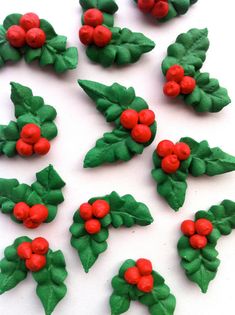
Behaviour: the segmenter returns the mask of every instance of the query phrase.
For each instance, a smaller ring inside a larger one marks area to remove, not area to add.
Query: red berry
[[[138,114],[138,112],[132,109],[128,109],[123,111],[120,117],[120,121],[123,127],[127,129],[131,129],[135,127],[137,125],[139,117]]]
[[[90,219],[85,222],[85,230],[90,234],[96,234],[100,232],[101,228],[101,224],[99,220],[95,219]]]
[[[81,27],[79,31],[79,38],[82,43],[82,44],[87,45],[89,45],[93,43],[94,32],[94,28],[88,25],[85,25]]]
[[[165,83],[163,90],[163,91],[166,96],[173,97],[177,97],[180,93],[180,86],[177,82],[173,81],[168,81],[170,82]]]
[[[31,254],[33,255],[28,259],[27,259],[25,263],[27,268],[28,269],[33,272],[36,272],[40,270],[45,267],[46,263],[46,257],[42,255],[35,254]]]
[[[79,211],[79,213],[81,218],[86,221],[92,218],[93,214],[92,209],[92,205],[88,203],[84,203],[80,206]]]
[[[47,219],[48,215],[48,211],[47,207],[41,204],[36,204],[30,208],[29,216],[32,221],[33,222],[37,224],[40,223],[44,222]]]
[[[196,87],[196,83],[195,79],[189,76],[184,76],[184,77],[180,83],[181,91],[182,94],[191,94],[195,88]]]
[[[17,25],[12,25],[14,26],[9,27],[8,31],[7,29],[6,37],[9,42],[11,46],[18,48],[24,47],[26,39],[26,34],[23,28]]]
[[[203,219],[198,219],[195,223],[196,232],[200,235],[205,236],[209,235],[213,230],[213,226],[211,222],[209,220],[205,219],[201,218]]]
[[[131,135],[134,140],[139,143],[145,143],[151,140],[152,134],[150,128],[147,126],[142,124],[138,124],[132,129],[131,134]]]
[[[21,221],[23,221],[29,216],[29,212],[30,208],[25,202],[20,202],[18,203],[14,206],[13,213],[16,218],[17,219]]]
[[[126,270],[124,274],[124,279],[125,279],[127,283],[134,285],[136,285],[139,281],[141,277],[139,270],[136,266],[132,267],[131,267]]]
[[[40,127],[35,124],[31,123],[25,125],[24,126],[21,131],[20,136],[25,143],[32,144],[36,143],[40,138],[41,134],[41,132]]]
[[[38,142],[35,143],[33,148],[35,153],[39,155],[45,155],[49,152],[50,148],[50,142],[45,138],[40,138]]]
[[[180,162],[177,157],[176,155],[169,155],[165,157],[164,157],[161,163],[161,166],[164,172],[167,173],[171,174],[176,172],[179,168],[180,166]]]
[[[47,253],[49,249],[49,245],[48,241],[44,238],[40,237],[36,238],[32,241],[32,245],[31,243],[33,253],[40,255],[44,255],[47,254]]]
[[[44,31],[42,29],[38,28],[31,28],[26,34],[26,41],[29,47],[30,46],[32,48],[41,48],[45,43],[46,39],[46,35]]]
[[[156,149],[157,154],[161,157],[164,157],[172,154],[174,150],[174,143],[172,141],[168,140],[165,140],[161,141],[158,145]]]
[[[139,112],[139,122],[142,124],[149,126],[153,124],[155,120],[155,115],[153,111],[148,109],[144,109]]]
[[[169,11],[169,4],[167,2],[163,1],[158,1],[155,5],[151,12],[152,16],[156,18],[161,19],[167,16]]]
[[[31,220],[31,218],[27,218],[27,219],[23,221],[23,225],[28,228],[30,229],[34,229],[38,227],[39,227],[40,223],[36,223]]]
[[[181,66],[176,64],[176,65],[171,66],[168,70],[166,74],[166,77],[167,81],[174,81],[178,83],[181,82],[184,76],[184,68]]]
[[[40,20],[37,14],[33,13],[26,13],[28,14],[24,14],[20,19],[19,23],[22,28],[26,31],[33,28],[39,28],[40,26]]]
[[[139,269],[140,273],[142,276],[146,276],[151,274],[153,270],[151,261],[146,259],[141,258],[143,259],[138,259],[136,263],[137,268]]]
[[[137,288],[141,291],[147,293],[151,292],[153,290],[154,284],[154,280],[152,275],[148,275],[146,276],[142,276],[139,281],[137,285]]]
[[[24,242],[20,244],[17,248],[17,253],[20,258],[24,260],[29,259],[31,257],[32,253],[31,243],[29,242]]]
[[[205,236],[201,236],[201,235],[196,234],[192,236],[191,236],[189,240],[191,247],[195,249],[204,249],[202,248],[206,247],[207,243],[208,242],[206,237]]]
[[[191,236],[195,234],[195,222],[191,220],[186,220],[182,222],[181,226],[181,230],[183,234],[187,236]]]
[[[138,7],[142,12],[147,13],[151,11],[154,6],[155,2],[155,0],[138,0]]]
[[[17,151],[19,155],[27,157],[32,155],[33,153],[33,146],[24,142],[22,139],[19,139],[16,143],[16,151]]]
[[[98,218],[102,218],[106,216],[110,211],[110,206],[108,202],[104,200],[96,200],[92,205],[92,207],[93,215]]]
[[[104,20],[103,14],[100,10],[93,8],[89,9],[84,13],[84,24],[87,25],[95,27],[102,24]]]
[[[186,143],[180,142],[178,143],[176,143],[174,149],[174,154],[177,155],[178,159],[181,160],[185,160],[189,158],[191,153],[191,149],[190,148]]]
[[[94,42],[96,46],[100,47],[104,47],[108,45],[112,38],[112,32],[106,27],[102,25],[100,25],[96,27],[94,31]]]

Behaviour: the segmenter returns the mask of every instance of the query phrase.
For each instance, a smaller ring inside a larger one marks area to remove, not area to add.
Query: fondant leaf
[[[118,10],[118,6],[115,1],[116,0],[79,0],[80,5],[82,6],[83,10],[87,10],[91,8],[96,8],[103,12],[110,13],[108,14],[113,14]]]
[[[128,297],[129,296],[121,296],[116,294],[112,294],[110,298],[110,302],[111,312],[112,315],[118,315],[124,313],[129,309],[130,305],[130,301]]]
[[[45,32],[47,41],[52,39],[53,38],[57,36],[57,35],[53,27],[49,22],[44,19],[40,19],[40,28]]]
[[[6,30],[10,27],[14,25],[18,25],[21,17],[23,16],[21,14],[13,13],[15,14],[11,14],[6,17],[3,22],[3,26]]]

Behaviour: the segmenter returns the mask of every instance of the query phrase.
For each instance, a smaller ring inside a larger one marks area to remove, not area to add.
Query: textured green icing
[[[59,175],[55,170],[52,165],[50,165],[44,169],[36,174],[36,181],[30,186],[26,184],[21,184],[15,179],[0,179],[0,208],[3,213],[11,215],[12,220],[18,223],[22,223],[15,218],[13,214],[13,210],[16,203],[20,202],[24,202],[31,206],[38,204],[44,204],[48,209],[49,214],[47,219],[44,223],[49,223],[56,217],[58,205],[63,202],[64,198],[61,190],[65,184]]]
[[[15,62],[21,59],[22,56],[24,56],[26,62],[30,63],[35,60],[38,60],[40,66],[44,67],[45,66],[52,65],[54,69],[57,73],[62,73],[68,70],[74,69],[77,67],[78,59],[78,55],[77,48],[74,47],[66,48],[67,43],[67,39],[65,36],[57,35],[55,31],[50,23],[43,19],[40,20],[40,28],[45,32],[46,36],[46,42],[42,48],[34,49],[26,45],[22,48],[15,48],[10,45],[6,38],[6,31],[10,26],[19,24],[19,21],[22,15],[20,14],[11,14],[6,17],[3,23],[0,27],[0,67],[4,66],[7,61],[11,61]]]
[[[154,278],[154,287],[151,293],[146,293],[142,292],[136,288],[138,287],[128,284],[124,279],[124,274],[127,269],[131,267],[135,266],[135,261],[130,259],[124,262],[120,268],[118,275],[113,278],[112,281],[113,292],[110,298],[110,302],[111,312],[112,315],[118,315],[124,313],[129,309],[131,301],[138,301],[143,304],[147,307],[151,315],[173,315],[175,308],[176,304],[176,300],[174,296],[170,293],[169,287],[165,284],[165,280],[160,274],[155,271],[154,270],[152,274]]]
[[[98,199],[106,200],[110,206],[110,213],[100,220],[102,228],[100,232],[97,234],[92,235],[87,233],[84,227],[84,220],[80,216],[78,211],[75,212],[73,219],[73,223],[70,228],[70,232],[72,235],[71,240],[71,244],[77,251],[84,269],[86,273],[94,265],[100,254],[107,249],[107,241],[109,234],[108,228],[111,226],[118,228],[122,226],[129,227],[136,225],[145,226],[151,224],[153,220],[148,208],[145,204],[138,202],[130,195],[125,195],[121,197],[115,192],[112,192],[111,194],[104,196],[90,199],[89,202],[91,204]]]
[[[183,142],[189,145],[191,152],[190,158],[185,161],[181,162],[181,166],[177,172],[172,174],[166,174],[161,167],[161,159],[154,150],[153,157],[154,168],[152,171],[152,177],[157,183],[157,191],[167,202],[171,208],[177,211],[182,207],[184,203],[187,186],[186,180],[189,174],[195,177],[198,177],[204,175],[213,176],[218,175],[235,170],[235,157],[223,152],[219,147],[210,148],[207,141],[197,142],[193,139],[188,137],[181,138],[179,142]]]
[[[167,70],[173,65],[177,64],[182,66],[185,70],[185,74],[194,77],[196,81],[196,87],[192,93],[188,95],[181,95],[186,104],[191,106],[198,112],[218,112],[228,105],[231,101],[225,88],[220,87],[218,80],[214,79],[211,79],[208,73],[201,73],[200,70],[206,58],[206,53],[209,47],[208,33],[208,29],[190,29],[187,33],[183,33],[178,36],[175,43],[171,44],[168,48],[167,52],[167,56],[162,63],[162,70],[164,75],[166,75]]]
[[[138,112],[144,109],[148,109],[148,105],[144,99],[136,96],[133,88],[126,88],[116,83],[110,86],[107,86],[96,82],[84,80],[79,80],[78,83],[87,94],[96,104],[97,109],[105,116],[107,122],[111,122],[114,124],[114,128],[112,132],[108,132],[103,135],[104,136],[97,141],[95,147],[88,152],[84,161],[84,167],[95,167],[105,163],[112,163],[120,160],[123,161],[129,161],[134,155],[142,153],[145,147],[151,144],[155,137],[156,131],[156,121],[150,127],[152,134],[152,138],[148,143],[142,144],[135,142],[132,138],[129,130],[123,128],[120,122],[120,116],[123,111],[129,108],[136,110]]]
[[[189,280],[196,283],[200,287],[202,292],[205,293],[207,292],[209,284],[215,277],[221,260],[217,259],[218,253],[216,250],[216,245],[219,238],[223,235],[229,235],[235,227],[235,203],[229,200],[225,200],[219,205],[215,205],[211,207],[208,211],[198,211],[195,215],[195,220],[199,219],[204,218],[212,222],[213,226],[213,231],[208,237],[208,243],[206,247],[201,250],[198,250],[191,247],[189,243],[189,238],[185,236],[181,237],[178,243],[178,252],[181,259],[181,265],[185,272]]]

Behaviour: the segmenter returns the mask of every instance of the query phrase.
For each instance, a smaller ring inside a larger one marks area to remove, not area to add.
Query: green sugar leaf
[[[85,11],[92,8],[96,8],[103,12],[111,14],[113,14],[118,10],[118,6],[114,0],[79,0],[79,2],[84,11]]]

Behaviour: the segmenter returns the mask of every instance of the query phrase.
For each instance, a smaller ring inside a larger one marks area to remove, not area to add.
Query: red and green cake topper
[[[164,278],[157,272],[153,270],[151,261],[141,258],[136,261],[131,259],[125,261],[120,268],[117,276],[113,277],[112,282],[113,292],[110,298],[111,315],[119,315],[128,311],[131,301],[138,301],[147,307],[150,314],[153,315],[173,315],[176,304],[176,299],[170,292],[169,288],[165,283]]]
[[[22,224],[27,228],[34,229],[38,227],[43,223],[49,223],[56,217],[58,205],[64,201],[62,190],[65,184],[59,175],[55,170],[52,165],[50,165],[36,174],[36,181],[30,185],[24,184],[20,184],[17,179],[6,179],[0,178],[0,208],[2,213],[10,215],[11,218],[14,222]]]
[[[226,89],[220,86],[218,80],[210,78],[209,74],[200,71],[206,58],[206,53],[209,47],[208,33],[208,29],[190,29],[187,33],[183,33],[178,36],[175,43],[171,44],[168,48],[167,53],[167,57],[163,60],[162,67],[162,71],[166,78],[166,82],[163,89],[164,94],[172,98],[179,96],[184,100],[186,104],[193,107],[196,112],[210,112],[214,113],[220,111],[231,102]]]
[[[107,163],[113,163],[119,161],[129,161],[135,154],[142,154],[145,148],[151,144],[155,137],[157,127],[155,120],[155,115],[153,111],[149,109],[148,105],[145,100],[137,96],[133,88],[127,88],[115,82],[112,86],[107,86],[96,82],[84,80],[79,80],[78,83],[87,94],[96,104],[97,109],[105,116],[107,122],[115,124],[112,132],[106,132],[96,143],[95,147],[88,152],[83,163],[85,168],[98,166]]]
[[[181,230],[184,235],[179,239],[178,246],[178,252],[181,259],[181,265],[185,272],[188,279],[197,284],[203,293],[207,292],[210,282],[215,278],[220,262],[216,248],[218,239],[223,235],[229,235],[235,227],[235,203],[229,200],[225,200],[219,205],[214,205],[207,211],[198,211],[195,215],[195,221],[189,220],[184,221],[181,226]]]
[[[94,265],[100,254],[107,249],[107,241],[109,234],[109,227],[112,226],[116,228],[123,226],[130,228],[134,225],[146,226],[152,223],[153,219],[148,208],[145,204],[138,202],[130,195],[125,195],[121,197],[114,191],[110,194],[105,196],[93,198],[87,202],[82,204],[75,213],[73,219],[73,223],[70,228],[70,231],[72,235],[71,240],[71,244],[77,251],[85,272],[89,272],[89,269]]]
[[[36,292],[44,307],[45,315],[51,315],[57,305],[64,297],[66,295],[67,289],[64,282],[67,276],[66,266],[63,253],[60,250],[56,251],[49,250],[49,244],[47,240],[41,237],[36,238],[33,240],[28,237],[24,236],[16,239],[13,244],[7,247],[4,251],[4,257],[0,262],[0,295],[14,288],[22,281],[26,278],[29,272],[32,272],[32,276],[37,284]]]
[[[186,181],[189,174],[195,177],[198,177],[204,175],[213,176],[218,175],[235,170],[235,157],[223,152],[219,147],[210,148],[207,141],[197,142],[193,139],[188,137],[181,138],[179,142],[175,144],[172,141],[164,140],[159,143],[153,154],[154,169],[152,171],[152,177],[157,183],[157,192],[166,200],[170,207],[176,211],[183,206],[187,188],[187,183]]]
[[[90,0],[80,0],[80,4],[83,9],[82,23],[83,25],[79,31],[79,37],[81,42],[86,46],[86,54],[91,61],[98,63],[105,67],[109,67],[114,64],[121,66],[137,62],[143,54],[151,51],[155,47],[155,43],[141,33],[137,33],[125,28],[114,27],[114,14],[119,8],[114,0],[100,0],[96,1]]]
[[[62,73],[68,70],[74,69],[77,67],[78,59],[78,55],[77,48],[73,47],[67,48],[67,39],[65,36],[57,35],[54,29],[50,23],[43,19],[40,19],[36,13],[27,13],[23,15],[22,14],[14,13],[6,17],[2,25],[0,25],[0,67],[3,67],[7,61],[15,62],[19,61],[22,56],[28,64],[36,60],[38,60],[40,66],[43,67],[51,65],[57,73]]]

